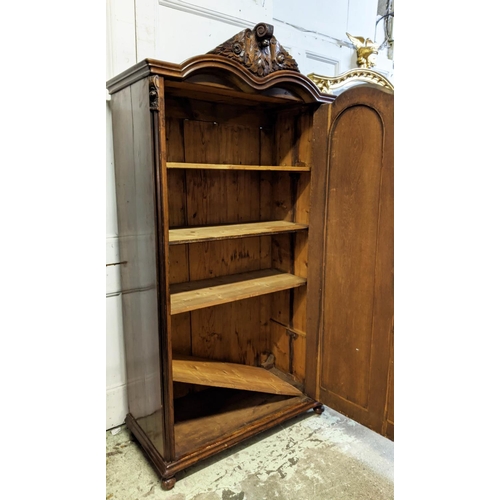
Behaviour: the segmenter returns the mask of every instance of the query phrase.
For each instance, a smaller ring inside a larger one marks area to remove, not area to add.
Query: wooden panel
[[[174,245],[169,248],[169,272],[170,284],[172,284],[189,281],[190,277],[189,268],[189,261],[188,244],[182,245]]]
[[[309,290],[321,290],[320,297],[311,295],[308,301],[320,299],[320,311],[312,303],[311,311],[319,311],[319,319],[311,312],[308,320],[309,330],[319,327],[319,343],[320,363],[319,376],[320,398],[324,403],[382,434],[386,411],[387,384],[393,311],[393,141],[392,96],[380,90],[367,87],[357,87],[343,93],[332,106],[330,131],[327,147],[323,149],[327,162],[326,178],[313,175],[313,201],[320,203],[325,199],[323,214],[315,212],[311,220],[309,234],[315,245],[314,261],[320,262],[319,267],[313,265],[308,276]],[[311,389],[312,373],[308,376],[307,389]]]
[[[170,227],[182,226],[187,225],[187,220],[186,177],[185,172],[181,170],[173,170],[168,173],[168,200],[169,222]],[[167,159],[175,161],[184,161],[184,152],[183,121],[168,118],[166,122]]]
[[[191,321],[190,312],[172,316],[171,320],[172,346],[172,351],[177,354],[190,355],[192,350],[191,343]]]
[[[294,115],[289,112],[284,112],[279,114],[276,120],[275,131],[275,142],[277,163],[280,165],[296,165],[298,160],[295,149],[295,138]]]
[[[394,344],[393,333],[392,331],[391,340],[391,350],[389,368],[388,377],[386,419],[385,426],[385,430],[384,434],[393,441],[394,439]]]
[[[240,170],[216,170],[184,169],[186,180],[187,217],[185,226],[259,222],[261,207],[260,184],[261,172]],[[266,323],[267,319],[261,319],[262,309],[259,300],[248,300],[243,303],[223,305],[215,309],[210,308],[196,309],[191,313],[192,343],[193,354],[253,364],[261,347],[260,337],[266,332],[260,330],[260,325]],[[196,111],[197,120],[187,120],[183,121],[185,153],[185,161],[199,163],[231,164],[240,163],[252,165],[258,164],[260,159],[260,128],[253,120],[244,125],[233,120],[213,122],[200,106]],[[268,238],[248,237],[241,239],[211,241],[189,244],[189,277],[193,281],[252,271],[270,267],[269,253],[265,248]],[[225,110],[232,114],[241,110]]]
[[[228,105],[223,103],[204,101],[191,98],[181,97],[174,99],[167,97],[166,104],[169,118],[194,120],[212,122],[223,123],[228,125],[261,126],[267,126],[270,121],[270,115],[262,106],[241,106],[234,103]],[[183,161],[171,158],[168,161]]]
[[[197,170],[187,171],[188,226],[196,226],[226,223],[253,222],[259,220],[259,177],[257,173],[232,170]],[[203,162],[239,160],[245,162],[257,162],[259,158],[259,129],[239,126],[226,126],[220,124],[186,120],[184,123],[186,155],[186,160]]]
[[[262,235],[291,232],[307,229],[307,225],[284,221],[269,221],[264,222],[218,226],[206,226],[202,227],[174,229],[169,231],[169,244],[173,245],[191,242],[197,242],[221,239],[229,239],[238,238],[255,235]]]
[[[275,358],[275,367],[286,373],[290,373],[290,337],[287,333],[286,325],[274,319],[271,320],[270,337],[270,349]],[[286,324],[288,324],[289,310],[289,294],[280,293],[273,296],[273,307],[281,298],[281,301],[287,300],[286,305]],[[273,314],[278,315],[274,308],[273,309]]]
[[[294,254],[295,247],[294,240],[294,235],[282,234],[284,235],[273,235],[272,240],[272,262],[273,268],[279,269],[285,272],[294,273],[294,261],[295,263]]]
[[[168,171],[168,198],[169,228],[188,225],[187,214],[186,177],[186,171],[173,169]],[[166,108],[168,116],[166,123],[167,131],[166,135],[167,145],[167,161],[184,161],[184,135],[183,120],[174,118],[172,106],[179,106],[171,100],[166,100]],[[191,354],[191,323],[190,312],[171,317],[171,328],[170,332],[172,351],[184,354]],[[169,248],[169,284],[189,281],[189,251],[187,245],[179,245]],[[189,390],[187,385],[174,384],[174,398],[186,395]]]
[[[273,295],[273,323],[271,333],[271,348],[276,360],[276,366],[290,374],[303,384],[305,378],[307,289],[305,288],[291,290],[286,296]],[[276,162],[280,164],[311,165],[312,115],[309,110],[301,110],[300,114],[296,111],[279,113],[276,123]],[[310,207],[310,172],[281,174],[273,174],[273,216],[300,223],[308,224]],[[288,235],[277,235],[272,238],[272,249],[273,267],[307,279],[308,269],[308,234],[304,232]]]
[[[193,394],[176,401],[175,412],[176,419],[175,428],[176,452],[178,457],[191,453],[195,450],[208,448],[215,444],[228,439],[230,435],[252,432],[252,428],[258,421],[269,422],[267,426],[276,425],[280,420],[280,415],[302,405],[312,407],[313,403],[310,399],[302,396],[295,397],[217,388]]]
[[[189,266],[189,275],[191,280],[199,280],[208,279],[233,274],[254,271],[262,268],[260,258],[267,260],[265,255],[262,254],[261,237],[248,237],[240,240],[219,240],[196,243],[192,243],[188,245],[190,257]]]
[[[290,326],[295,332],[301,332],[301,334],[297,334],[292,337],[293,346],[292,347],[291,358],[292,374],[304,384],[305,378],[306,348],[307,316],[307,303],[308,291],[306,287],[294,289],[293,293],[292,314]],[[295,236],[294,261],[294,274],[307,279],[308,273],[308,241],[306,233],[297,233]]]
[[[295,332],[303,332],[292,336],[292,346],[291,358],[292,374],[303,384],[305,380],[306,346],[307,318],[307,291],[305,287],[294,290],[293,297],[293,310],[291,326]],[[298,161],[311,164],[312,121],[310,113],[301,113],[295,121],[296,133],[296,144]],[[296,186],[294,220],[299,223],[309,224],[310,202],[310,173],[302,173],[298,178]],[[306,278],[308,274],[308,234],[304,232],[295,234],[294,243],[294,274]]]
[[[176,284],[171,286],[171,311],[172,315],[243,299],[271,293],[304,285],[306,280],[296,276],[271,269],[269,270],[260,270],[253,272],[226,276],[205,280]]]
[[[346,110],[334,128],[330,171],[325,246],[326,246],[325,265],[327,272],[324,289],[325,300],[324,323],[329,326],[324,331],[323,350],[322,386],[361,407],[367,408],[369,391],[369,369],[373,336],[372,327],[375,272],[378,226],[380,181],[382,162],[382,128],[379,118],[373,110],[358,106]],[[358,123],[364,124],[361,131]]]
[[[303,102],[302,99],[287,92],[281,92],[278,97],[265,95],[261,92],[253,94],[251,93],[246,93],[242,96],[241,90],[231,90],[220,87],[207,85],[202,85],[195,83],[192,84],[185,82],[168,81],[170,95],[178,97],[189,97],[196,96],[199,100],[212,101],[218,103],[231,105],[240,104],[246,106],[250,106],[263,103],[282,106],[289,103],[294,104]],[[271,109],[278,106],[270,106]]]
[[[275,165],[254,165],[232,164],[199,163],[187,163],[167,162],[167,169],[191,169],[214,170],[247,170],[270,171],[309,172],[311,168],[307,166]]]
[[[190,383],[209,386],[237,389],[274,394],[289,395],[301,395],[300,391],[263,368],[240,364],[212,361],[202,361],[192,358],[173,359],[173,380],[177,382]]]
[[[297,335],[293,340],[293,354],[292,365],[293,369],[292,373],[296,380],[303,384],[304,384],[306,373],[305,363],[306,361],[306,337],[305,332],[301,335]]]
[[[312,148],[311,161],[311,173],[310,196],[311,201],[308,237],[308,282],[307,293],[308,297],[307,312],[307,343],[305,393],[312,398],[319,399],[318,365],[319,361],[319,339],[321,332],[322,290],[324,230],[324,223],[326,199],[327,149],[326,136],[324,141],[315,141]],[[323,137],[329,128],[330,118],[332,111],[332,105],[322,105],[313,115],[313,137]]]
[[[116,186],[120,256],[128,264],[121,266],[123,319],[127,374],[127,389],[129,410],[160,454],[164,453],[164,431],[163,424],[161,374],[157,292],[154,170],[148,84],[146,79],[113,95],[111,106],[112,111]]]
[[[297,117],[295,123],[296,131],[295,136],[296,134],[297,161],[302,164],[311,165],[312,153],[313,131],[313,113],[310,108],[302,111]]]
[[[269,321],[262,303],[268,301],[266,296],[252,298],[197,310],[191,312],[192,324],[192,352],[195,356],[223,361],[246,364],[255,366],[260,354],[266,350],[265,329],[262,329],[262,325]]]
[[[304,173],[297,176],[298,178],[296,182],[295,207],[294,218],[295,222],[300,223],[307,224],[309,223],[310,201],[310,173]]]

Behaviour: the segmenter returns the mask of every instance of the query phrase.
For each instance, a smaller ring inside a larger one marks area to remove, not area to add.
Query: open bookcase
[[[160,475],[164,489],[173,488],[176,473],[200,460],[308,410],[322,411],[322,406],[307,387],[306,359],[318,356],[315,352],[306,353],[308,312],[308,265],[311,258],[309,235],[312,178],[317,154],[325,153],[323,122],[314,118],[323,103],[331,103],[334,97],[321,94],[313,83],[298,71],[295,62],[272,35],[272,26],[262,24],[242,32],[207,55],[191,58],[180,65],[147,59],[107,82],[111,94],[122,279],[124,328],[127,368],[129,411],[126,422]],[[324,139],[316,141],[318,130]]]

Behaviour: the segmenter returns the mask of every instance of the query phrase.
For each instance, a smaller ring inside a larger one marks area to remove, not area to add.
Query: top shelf
[[[169,229],[169,245],[181,244],[216,240],[269,235],[281,233],[295,232],[308,229],[308,225],[285,221],[268,221],[264,222],[237,224],[231,224],[216,226],[194,227],[190,227],[174,229]]]
[[[278,171],[301,172],[308,172],[311,170],[310,166],[303,165],[299,166],[285,166],[263,165],[250,165],[228,164],[193,163],[179,162],[167,162],[166,165],[168,169],[198,169],[221,170],[246,170],[269,171]]]

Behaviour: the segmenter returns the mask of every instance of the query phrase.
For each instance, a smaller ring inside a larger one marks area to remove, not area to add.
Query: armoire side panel
[[[149,90],[147,80],[142,80],[112,95],[112,110],[119,240],[124,329],[129,412],[160,454],[164,454],[164,428],[161,389],[160,352],[158,326],[157,274],[156,248],[154,171],[149,103]]]

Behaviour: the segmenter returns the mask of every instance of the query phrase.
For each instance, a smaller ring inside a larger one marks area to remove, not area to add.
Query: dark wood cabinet
[[[321,413],[323,400],[353,398],[354,405],[376,406],[367,395],[383,389],[374,383],[371,371],[385,370],[386,380],[390,369],[385,358],[367,368],[367,360],[385,348],[385,340],[373,340],[392,316],[391,279],[383,273],[390,267],[392,236],[389,221],[391,183],[387,157],[380,163],[381,136],[388,132],[369,111],[335,107],[335,97],[324,94],[298,70],[295,62],[272,35],[272,26],[261,23],[252,30],[245,30],[210,53],[176,64],[147,59],[107,82],[111,97],[123,297],[123,311],[129,406],[126,421],[168,489],[174,485],[176,472],[309,409]],[[365,121],[370,131],[349,132]],[[349,371],[365,377],[356,382],[349,381]],[[343,195],[343,182],[353,193]],[[370,313],[377,325],[370,330]],[[371,300],[372,310],[362,307]],[[357,358],[353,349],[363,350]],[[334,145],[346,142],[340,150]]]

